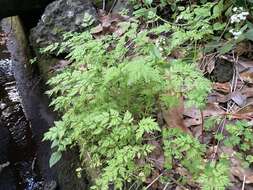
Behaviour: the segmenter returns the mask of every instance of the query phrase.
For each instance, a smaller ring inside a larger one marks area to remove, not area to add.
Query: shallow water
[[[36,172],[35,157],[35,146],[33,146],[33,143],[31,131],[30,124],[25,115],[22,106],[21,98],[19,93],[14,75],[14,68],[13,63],[5,45],[3,43],[1,47],[0,58],[0,84],[1,94],[0,98],[1,104],[1,139],[5,142],[1,145],[2,153],[7,155],[2,155],[2,159],[0,160],[1,170],[1,174],[9,178],[7,181],[0,178],[0,189],[7,190],[11,189],[24,190],[32,190],[41,189],[42,184]]]

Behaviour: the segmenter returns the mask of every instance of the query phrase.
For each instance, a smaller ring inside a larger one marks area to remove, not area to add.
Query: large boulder
[[[40,20],[37,26],[31,30],[30,39],[32,45],[35,49],[47,47],[49,45],[56,42],[62,42],[63,38],[63,34],[67,32],[78,32],[82,31],[88,27],[92,19],[95,23],[97,20],[97,15],[96,10],[92,4],[90,0],[57,0],[46,7],[45,11]],[[85,18],[88,14],[89,19]]]

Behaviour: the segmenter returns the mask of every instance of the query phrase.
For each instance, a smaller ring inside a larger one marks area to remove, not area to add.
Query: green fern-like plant
[[[216,162],[212,161],[210,162],[204,161],[204,158],[206,146],[202,144],[196,139],[188,134],[183,133],[181,130],[174,128],[176,129],[167,129],[163,131],[164,147],[165,165],[168,170],[172,169],[174,164],[178,162],[184,167],[186,168],[203,190],[223,190],[230,185],[229,172],[229,165],[227,159],[223,158]]]
[[[55,164],[60,158],[62,152],[67,150],[74,146],[79,146],[80,156],[83,166],[98,170],[100,175],[95,178],[95,184],[92,189],[107,190],[109,184],[113,183],[116,189],[123,189],[126,181],[130,183],[134,181],[144,182],[155,166],[145,160],[153,151],[154,147],[146,141],[145,136],[159,137],[162,130],[158,124],[154,112],[159,104],[171,105],[177,103],[177,97],[182,96],[188,104],[202,107],[205,103],[206,96],[210,90],[210,83],[201,73],[193,62],[184,60],[168,61],[162,57],[162,53],[154,40],[149,37],[155,30],[158,35],[164,32],[160,27],[140,29],[138,18],[123,24],[128,28],[122,36],[110,34],[95,39],[89,31],[65,35],[65,42],[50,47],[44,51],[61,51],[67,48],[70,52],[67,58],[73,62],[70,66],[50,79],[48,83],[52,88],[46,93],[53,98],[51,104],[62,116],[46,134],[44,139],[52,141],[52,147],[55,151],[51,159],[51,165]],[[176,156],[193,174],[200,171],[195,168],[202,162],[203,146],[194,139],[183,135],[170,144],[164,140],[165,146],[164,150],[167,155]],[[173,152],[173,146],[186,153],[188,160],[180,158],[180,152]],[[165,96],[170,91],[175,97]],[[143,160],[142,165],[137,160]],[[169,147],[172,152],[168,153]]]
[[[230,172],[229,167],[228,161],[224,159],[225,160],[222,160],[217,163],[212,162],[206,165],[206,166],[203,172],[198,179],[198,181],[201,185],[201,188],[204,190],[224,190],[230,185],[229,172]]]

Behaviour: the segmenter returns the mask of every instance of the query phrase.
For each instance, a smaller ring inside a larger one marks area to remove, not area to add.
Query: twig
[[[241,119],[252,120],[253,118],[253,113],[251,117],[251,115],[246,115],[235,113],[231,114],[225,114],[231,116],[233,120],[234,119]]]
[[[146,190],[152,186],[164,173],[163,171],[162,173],[153,180],[145,189]]]
[[[162,189],[164,190],[168,189],[167,188],[170,183],[171,182],[167,182],[164,188]]]
[[[209,54],[204,56],[202,60],[201,61],[200,66],[201,72],[202,70],[205,75],[207,72],[206,70],[205,72],[205,70],[207,66],[216,55],[217,57],[217,53],[211,53]]]
[[[172,177],[169,178],[172,180],[172,181],[183,189],[185,190],[189,190],[185,187]]]
[[[103,0],[103,8],[102,8],[105,12],[105,8],[106,2],[105,1],[107,0]]]
[[[221,121],[217,130],[217,134],[220,128],[221,128],[221,131],[219,132],[223,133],[224,128],[226,120],[226,118],[222,118],[224,119]],[[220,140],[218,140],[215,151],[214,152],[212,159],[212,162],[214,162],[218,149],[219,148]]]
[[[238,112],[242,110],[246,107],[250,105],[253,105],[253,103],[248,103],[250,104],[247,104],[244,106],[238,109],[237,112]]]
[[[245,184],[246,178],[245,174],[243,180],[242,189],[240,190],[244,190],[245,188]]]
[[[116,4],[118,0],[114,0],[114,1],[109,11],[109,13],[111,13]]]
[[[233,51],[233,62],[232,60],[233,66],[233,76],[232,80],[231,89],[230,93],[232,93],[236,91],[238,80],[238,76],[239,76],[237,67],[238,59],[238,55],[235,59],[235,55]],[[228,112],[232,112],[233,107],[237,104],[232,100],[230,100],[227,105],[228,105],[227,112],[228,114]]]
[[[229,25],[230,20],[228,20],[226,25],[221,35],[218,40],[219,42],[222,38],[222,37],[227,29]]]
[[[134,187],[137,182],[136,180],[130,187],[129,190],[130,190]]]
[[[234,70],[233,77],[231,87],[231,93],[235,92],[237,88],[238,78],[238,76],[240,76],[238,72],[237,66],[238,64],[238,56],[235,57],[234,51],[233,53],[233,72]],[[236,104],[233,100],[230,100],[228,103],[228,111],[226,112],[232,112],[233,109]]]
[[[157,15],[156,14],[156,18],[159,19],[159,20],[164,22],[165,23],[178,26],[187,26],[190,24],[187,23],[183,24],[177,23],[173,23],[168,21]]]
[[[203,145],[204,142],[204,117],[202,109],[200,112],[201,114],[201,141]]]
[[[233,80],[234,78],[233,85],[233,91],[235,91],[237,86],[238,76],[237,66],[238,62],[238,55],[235,59],[234,51],[233,53],[233,57],[234,63],[233,65],[234,67],[233,66],[234,70]]]

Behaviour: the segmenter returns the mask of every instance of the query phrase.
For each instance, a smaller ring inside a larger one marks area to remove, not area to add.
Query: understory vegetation
[[[47,93],[53,99],[51,104],[62,116],[46,134],[44,140],[52,141],[53,152],[50,162],[51,167],[59,161],[63,152],[74,147],[79,148],[81,164],[77,171],[84,170],[90,168],[98,173],[90,189],[107,190],[110,186],[116,189],[173,189],[177,187],[183,189],[222,190],[231,186],[231,158],[234,154],[246,169],[252,167],[253,130],[250,117],[238,117],[227,106],[224,114],[205,115],[206,106],[209,101],[208,96],[213,90],[212,82],[208,79],[208,64],[203,64],[208,56],[217,59],[225,55],[239,56],[236,50],[239,44],[253,40],[252,9],[252,0],[226,0],[210,1],[148,0],[139,1],[131,0],[133,10],[124,10],[119,13],[100,13],[100,26],[87,14],[83,20],[87,26],[87,30],[80,33],[64,33],[65,42],[53,44],[43,50],[43,53],[56,52],[60,54],[69,50],[66,58],[72,63],[56,74],[48,82],[51,88]],[[201,112],[200,136],[195,136],[192,128],[185,125],[183,113],[185,109],[194,108]],[[232,154],[224,150],[232,150]]]

